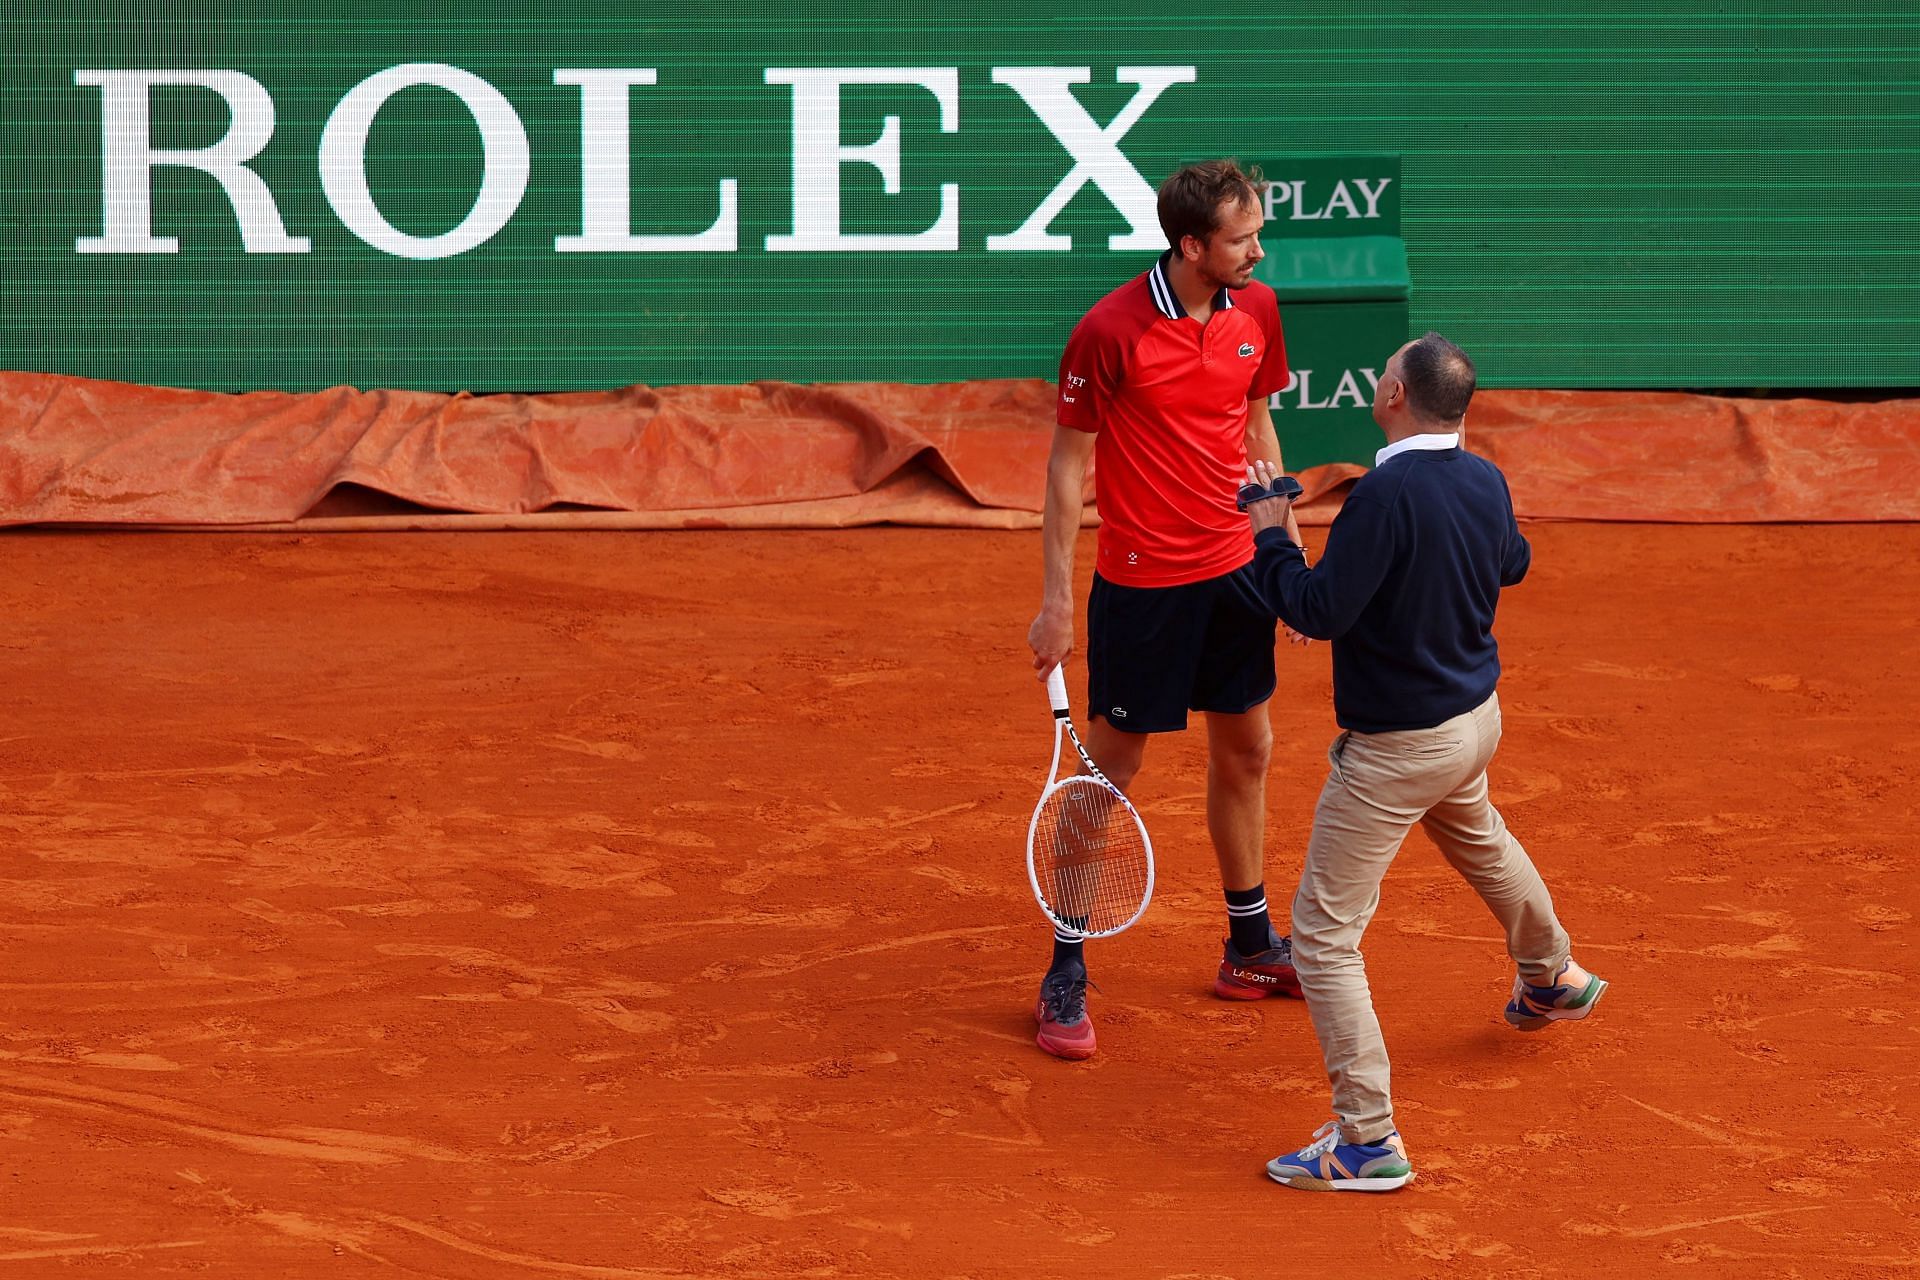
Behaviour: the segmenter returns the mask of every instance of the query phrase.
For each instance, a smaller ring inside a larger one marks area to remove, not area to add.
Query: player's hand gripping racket
[[[1050,779],[1033,814],[1028,831],[1027,860],[1031,886],[1042,909],[1060,928],[1092,939],[1123,932],[1142,915],[1150,899],[1155,878],[1151,847],[1142,819],[1126,796],[1100,772],[1085,750],[1072,724],[1065,678],[1057,665],[1047,676],[1047,690],[1056,724]],[[1069,739],[1085,771],[1060,778],[1062,737]]]

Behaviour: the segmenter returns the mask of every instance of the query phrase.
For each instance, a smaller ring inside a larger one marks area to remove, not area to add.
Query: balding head
[[[1470,358],[1456,345],[1436,332],[1430,331],[1402,351],[1402,376],[1408,385],[1411,410],[1429,425],[1451,427],[1462,421],[1476,386],[1476,371]]]
[[[1374,416],[1391,440],[1425,432],[1450,432],[1458,429],[1477,385],[1474,364],[1462,349],[1436,332],[1430,332],[1400,348],[1389,361],[1376,389]]]

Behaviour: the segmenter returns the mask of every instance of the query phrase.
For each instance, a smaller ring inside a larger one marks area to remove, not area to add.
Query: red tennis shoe
[[[1270,949],[1251,956],[1241,956],[1228,938],[1224,943],[1224,955],[1212,988],[1218,998],[1237,1000],[1256,1000],[1276,995],[1300,998],[1302,994],[1294,964],[1290,937],[1279,937]]]
[[[1085,969],[1080,967],[1065,967],[1049,972],[1043,980],[1035,1011],[1037,1025],[1036,1044],[1046,1052],[1060,1058],[1074,1060],[1086,1059],[1095,1052],[1096,1039],[1092,1023],[1086,1008],[1085,993],[1089,984]]]

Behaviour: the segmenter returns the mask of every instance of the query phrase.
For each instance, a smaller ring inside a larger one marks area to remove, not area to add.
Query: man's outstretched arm
[[[1309,569],[1291,504],[1277,497],[1248,505],[1256,546],[1253,567],[1257,591],[1280,620],[1297,633],[1316,639],[1334,640],[1350,629],[1377,591],[1391,563],[1394,547],[1386,510],[1374,502],[1349,498],[1331,527],[1326,548],[1318,565]],[[1248,481],[1270,486],[1275,474],[1271,468],[1257,462],[1248,468]]]
[[[1084,508],[1084,490],[1087,465],[1094,446],[1094,433],[1057,425],[1050,450],[1043,515],[1043,599],[1041,609],[1030,626],[1028,640],[1036,672],[1043,677],[1072,652],[1074,637],[1073,575],[1076,543]]]

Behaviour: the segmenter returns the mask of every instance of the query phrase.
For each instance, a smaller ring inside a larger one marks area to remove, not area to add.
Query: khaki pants
[[[1320,796],[1292,919],[1294,959],[1333,1089],[1334,1107],[1347,1142],[1377,1143],[1395,1128],[1390,1097],[1390,1065],[1370,994],[1359,943],[1378,906],[1382,879],[1413,823],[1421,823],[1441,852],[1482,898],[1504,930],[1509,953],[1528,982],[1546,985],[1569,957],[1569,941],[1554,915],[1550,895],[1527,854],[1489,802],[1486,771],[1502,733],[1497,695],[1434,728],[1373,734],[1342,732],[1328,752],[1332,770]]]

